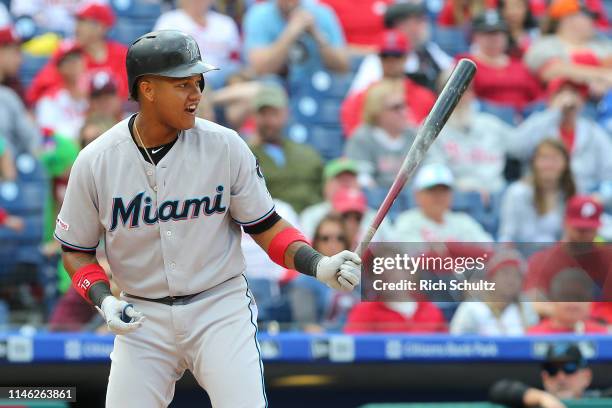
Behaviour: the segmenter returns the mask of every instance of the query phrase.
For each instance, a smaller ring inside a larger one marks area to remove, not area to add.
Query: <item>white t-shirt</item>
[[[512,336],[519,336],[524,334],[527,327],[534,325],[538,322],[538,316],[529,302],[522,302],[520,309],[518,304],[512,304],[506,307],[500,316],[496,317],[488,305],[482,302],[463,302],[456,311],[450,324],[450,333],[454,335],[474,335],[497,336],[509,335]]]
[[[214,11],[209,11],[206,16],[206,26],[201,26],[194,21],[190,16],[181,9],[177,9],[162,14],[157,21],[154,30],[171,29],[180,29],[193,37],[198,44],[203,58],[206,62],[222,69],[238,59],[241,50],[239,33],[237,25],[233,19],[227,16]]]
[[[395,223],[395,238],[397,242],[493,242],[492,238],[476,220],[466,213],[449,211],[444,214],[443,223],[439,224],[425,216],[419,208],[414,208],[401,213]]]
[[[42,128],[46,127],[52,129],[63,136],[74,140],[78,138],[80,129],[84,121],[88,107],[87,98],[76,99],[69,93],[67,89],[63,88],[51,93],[47,94],[38,101],[35,107],[35,115],[38,125]]]

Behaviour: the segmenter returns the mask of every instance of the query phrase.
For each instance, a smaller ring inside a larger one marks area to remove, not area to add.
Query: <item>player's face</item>
[[[155,77],[151,79],[152,87],[151,86],[149,97],[152,101],[157,115],[161,122],[174,129],[186,130],[194,127],[195,123],[197,107],[200,101],[202,94],[200,87],[202,79],[202,75],[194,75],[190,77],[181,78]]]
[[[587,368],[579,370],[573,373],[567,373],[559,366],[556,375],[552,375],[545,371],[542,371],[542,379],[545,390],[550,393],[561,399],[576,399],[581,398],[583,393],[590,385],[592,378],[592,374],[591,370]]]

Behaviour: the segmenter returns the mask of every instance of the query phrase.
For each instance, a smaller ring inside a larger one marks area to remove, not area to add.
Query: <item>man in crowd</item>
[[[24,96],[24,91],[18,78],[19,71],[22,61],[22,56],[20,48],[21,41],[15,32],[13,27],[8,25],[0,29],[0,84],[8,87],[17,93],[19,97],[23,100]]]

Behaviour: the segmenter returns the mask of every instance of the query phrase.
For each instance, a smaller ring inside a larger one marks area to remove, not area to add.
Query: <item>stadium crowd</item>
[[[153,29],[182,29],[196,38],[205,60],[221,69],[207,74],[205,93],[197,115],[235,129],[248,142],[259,161],[279,214],[304,231],[319,252],[329,255],[355,246],[381,203],[415,137],[416,130],[433,105],[456,60],[467,56],[478,65],[477,75],[413,179],[399,197],[376,235],[376,241],[437,243],[510,243],[489,259],[487,277],[504,289],[495,298],[472,302],[359,302],[359,294],[336,293],[312,280],[273,264],[246,233],[242,239],[248,278],[257,300],[262,326],[272,328],[275,321],[307,331],[392,332],[510,335],[562,333],[607,333],[612,324],[612,308],[607,303],[534,301],[562,299],[564,288],[591,278],[602,284],[611,275],[612,251],[602,243],[612,238],[612,40],[610,3],[602,0],[453,0],[439,1],[347,0],[175,0],[126,0],[54,2],[0,1],[0,319],[0,324],[48,324],[49,330],[99,330],[103,322],[72,288],[59,259],[61,249],[51,236],[72,164],[81,149],[138,108],[127,96],[125,57],[130,41]],[[592,248],[588,254],[572,252],[572,243]],[[538,243],[555,244],[537,252]]]

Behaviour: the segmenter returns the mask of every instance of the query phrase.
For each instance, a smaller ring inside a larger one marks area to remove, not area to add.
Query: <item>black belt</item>
[[[189,295],[175,296],[168,296],[161,298],[151,299],[125,293],[125,296],[141,300],[153,302],[160,303],[171,306],[176,305],[183,305],[188,304],[190,300],[204,292],[203,291],[198,293]]]

